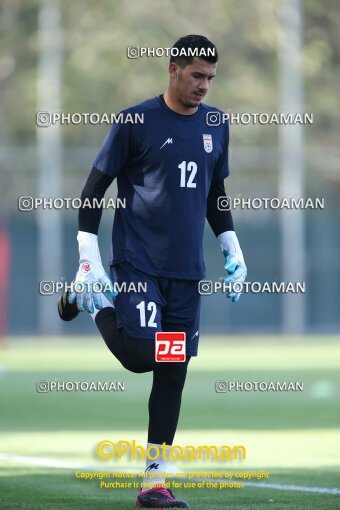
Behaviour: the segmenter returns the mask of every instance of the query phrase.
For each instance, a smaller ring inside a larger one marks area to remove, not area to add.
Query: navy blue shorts
[[[199,337],[200,303],[200,295],[198,291],[198,280],[184,280],[156,277],[143,272],[137,269],[129,263],[123,262],[111,267],[111,279],[118,284],[118,294],[114,301],[118,328],[122,327],[128,336],[144,339],[155,339],[155,332],[168,331],[184,331],[186,335],[186,355],[197,356]]]

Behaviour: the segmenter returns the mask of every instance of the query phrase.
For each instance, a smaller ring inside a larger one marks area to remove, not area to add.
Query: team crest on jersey
[[[213,147],[212,136],[209,134],[203,134],[203,137],[204,149],[207,153],[211,153],[213,149]]]

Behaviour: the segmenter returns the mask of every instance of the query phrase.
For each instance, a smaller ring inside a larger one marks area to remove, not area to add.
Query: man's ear
[[[175,62],[171,62],[169,65],[169,73],[171,78],[173,79],[177,79],[178,77],[179,67]]]

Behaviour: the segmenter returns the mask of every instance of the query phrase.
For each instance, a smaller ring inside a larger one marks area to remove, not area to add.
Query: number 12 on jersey
[[[196,184],[194,181],[197,171],[197,165],[195,162],[191,161],[187,163],[188,162],[184,161],[178,165],[178,169],[179,168],[181,172],[180,179],[180,187],[185,188],[196,188]]]

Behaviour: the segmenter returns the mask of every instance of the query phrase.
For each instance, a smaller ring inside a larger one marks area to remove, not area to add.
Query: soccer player
[[[207,112],[222,114],[218,109],[202,103],[216,74],[218,57],[216,47],[207,38],[197,35],[181,37],[175,44],[178,55],[172,53],[169,66],[170,84],[165,93],[124,110],[123,114],[144,114],[144,123],[123,122],[112,126],[98,154],[81,196],[83,200],[101,199],[113,180],[117,178],[118,198],[126,200],[126,208],[116,208],[112,236],[111,279],[106,275],[99,253],[97,238],[101,215],[100,208],[81,208],[79,212],[79,229],[78,236],[80,265],[74,281],[86,284],[83,292],[66,292],[60,299],[58,305],[60,317],[64,320],[72,320],[81,310],[90,313],[110,350],[126,369],[137,373],[153,371],[153,383],[149,401],[148,447],[165,444],[172,445],[180,413],[181,397],[190,358],[197,355],[199,335],[200,296],[197,283],[205,276],[203,253],[203,237],[206,218],[218,239],[225,257],[226,282],[244,282],[246,275],[246,267],[233,224],[231,212],[218,209],[218,197],[225,197],[224,180],[229,175],[228,162],[229,128],[227,122],[211,126],[212,120],[207,119]],[[152,488],[144,483],[137,498],[136,505],[143,508],[189,507],[185,501],[175,499],[171,491],[165,488],[165,481],[161,474],[167,471],[165,459],[147,460],[145,473],[160,473],[160,477],[152,477]],[[162,331],[181,331],[186,333],[186,362],[157,362],[155,358],[155,333]],[[137,292],[120,292],[116,297],[112,282],[131,284],[146,283],[147,288]],[[91,286],[96,282],[102,283],[107,293],[95,293]],[[241,296],[231,288],[227,295],[235,302]],[[196,50],[199,56],[192,56]]]

